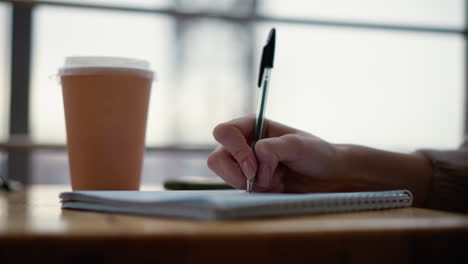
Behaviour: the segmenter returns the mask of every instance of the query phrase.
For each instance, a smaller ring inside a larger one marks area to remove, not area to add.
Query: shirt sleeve
[[[420,150],[431,162],[433,170],[433,176],[430,189],[425,206],[426,208],[445,210],[459,212],[468,213],[468,139],[466,139],[458,150]]]

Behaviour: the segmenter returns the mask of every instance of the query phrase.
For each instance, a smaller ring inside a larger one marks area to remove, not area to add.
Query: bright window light
[[[8,137],[8,132],[9,124],[8,126],[9,100],[10,94],[9,90],[10,80],[10,33],[11,8],[10,4],[0,3],[0,142],[6,141]]]

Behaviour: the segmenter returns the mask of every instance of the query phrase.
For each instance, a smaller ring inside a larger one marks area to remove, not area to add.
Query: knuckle
[[[303,137],[299,135],[295,134],[290,134],[283,136],[283,138],[284,142],[292,147],[290,148],[294,150],[293,153],[292,152],[294,158],[297,158],[302,156],[306,147],[306,143]]]
[[[257,141],[254,146],[255,150],[256,154],[263,153],[267,147],[267,142],[264,141],[266,140],[259,140],[261,141]]]
[[[282,139],[287,142],[285,143],[290,145],[294,146],[301,147],[304,145],[304,141],[299,135],[293,134],[287,134],[289,135],[284,135]]]
[[[254,123],[256,119],[256,115],[254,113],[250,113],[250,114],[245,115],[243,118],[245,122]]]
[[[270,153],[272,149],[272,145],[270,141],[266,140],[259,140],[255,145],[255,149],[256,153],[261,154],[265,154],[263,155]]]

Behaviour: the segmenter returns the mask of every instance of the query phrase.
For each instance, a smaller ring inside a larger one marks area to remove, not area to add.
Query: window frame
[[[8,158],[9,177],[27,183],[29,178],[31,153],[35,150],[42,149],[66,149],[66,144],[39,144],[30,140],[29,112],[30,82],[31,74],[32,26],[32,12],[36,6],[55,6],[98,10],[119,11],[138,13],[147,13],[171,17],[177,21],[183,21],[202,18],[225,21],[245,25],[245,29],[254,37],[254,25],[258,22],[268,22],[286,24],[297,24],[321,27],[326,27],[373,30],[380,31],[399,31],[421,33],[462,35],[465,43],[464,70],[465,74],[464,81],[465,99],[464,112],[464,132],[468,133],[468,83],[467,79],[468,61],[468,35],[467,26],[463,29],[457,29],[442,27],[436,27],[371,23],[314,19],[301,19],[263,15],[258,12],[258,0],[251,0],[250,11],[245,15],[238,15],[225,13],[207,12],[192,12],[180,11],[176,4],[180,1],[175,1],[176,5],[166,8],[144,8],[103,4],[84,4],[76,2],[72,2],[21,0],[0,0],[2,2],[10,3],[12,7],[11,24],[11,55],[10,59],[11,71],[10,85],[9,138],[7,142],[0,142],[0,151],[6,151]],[[170,145],[159,147],[148,147],[149,151],[190,152],[198,152],[207,153],[215,147],[211,145],[194,146],[180,145]],[[254,72],[257,63],[251,60],[245,62],[246,73],[250,81],[254,82]],[[254,103],[251,99],[254,95],[255,91],[251,89],[251,94],[246,93],[246,102],[252,103],[244,106],[249,113],[254,109]],[[253,58],[255,42],[251,41],[248,48],[249,58]],[[467,22],[468,6],[465,3],[464,14]]]

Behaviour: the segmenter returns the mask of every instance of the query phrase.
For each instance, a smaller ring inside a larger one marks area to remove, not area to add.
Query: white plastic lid
[[[150,70],[150,66],[148,61],[139,59],[131,58],[117,57],[95,56],[73,56],[71,57],[66,57],[65,62],[63,67],[59,69],[59,75],[69,74],[76,73],[77,70],[95,69],[98,68],[100,69],[135,70],[143,71],[152,74],[154,72]]]

